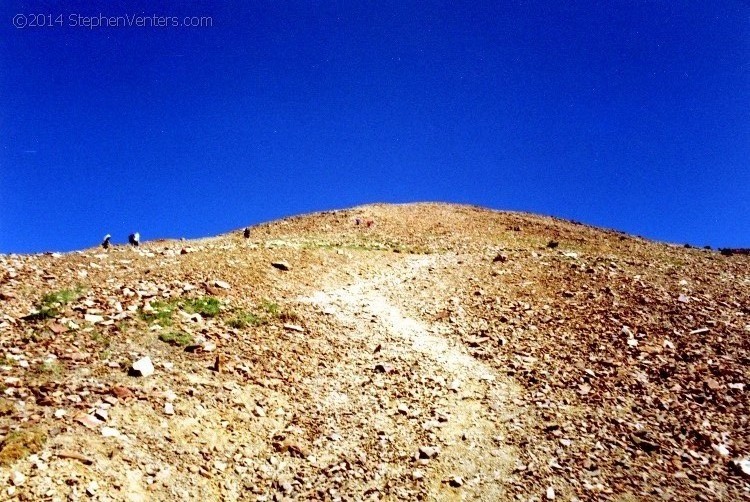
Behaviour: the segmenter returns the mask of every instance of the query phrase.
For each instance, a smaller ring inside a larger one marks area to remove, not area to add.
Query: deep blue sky
[[[555,215],[671,242],[750,247],[750,6],[741,0],[677,1],[371,2],[239,2],[107,2],[3,1],[0,10],[0,252],[67,250],[96,245],[106,232],[118,243],[136,229],[144,238],[206,236],[286,215],[380,201],[451,201]],[[211,28],[114,27],[91,29],[72,26],[71,15],[211,16]],[[64,26],[13,28],[14,14],[62,15]]]

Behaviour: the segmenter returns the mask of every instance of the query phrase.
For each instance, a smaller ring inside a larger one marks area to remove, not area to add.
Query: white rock
[[[224,281],[218,280],[217,279],[214,283],[215,286],[218,287],[222,289],[229,289],[231,288],[230,284]]]
[[[546,491],[546,496],[547,500],[554,500],[555,498],[555,491],[553,487],[551,486],[549,486]]]
[[[712,447],[718,454],[724,457],[731,455],[726,445],[722,444],[713,444]]]
[[[150,357],[146,356],[137,361],[133,363],[132,368],[133,372],[140,376],[146,377],[152,375],[154,372],[154,367]]]
[[[97,482],[95,481],[91,481],[93,482],[89,483],[86,489],[86,493],[90,496],[94,496],[98,490],[99,486]]]
[[[744,458],[746,459],[739,460],[737,463],[742,471],[745,475],[750,475],[750,458]]]
[[[120,432],[116,428],[110,427],[105,426],[104,428],[103,426],[101,432],[103,437],[118,437],[120,436]]]
[[[14,471],[11,475],[10,480],[14,487],[15,486],[21,486],[26,480],[26,476],[22,473],[18,471]]]
[[[105,316],[101,316],[96,314],[87,314],[83,316],[83,320],[92,324],[95,324],[103,321]]]
[[[164,413],[167,415],[174,415],[174,413],[175,413],[173,404],[171,402],[167,402],[166,404],[165,402]]]

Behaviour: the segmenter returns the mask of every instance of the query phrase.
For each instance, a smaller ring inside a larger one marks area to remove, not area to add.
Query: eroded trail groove
[[[513,464],[513,453],[504,443],[503,422],[513,414],[512,399],[517,390],[511,383],[498,377],[493,369],[468,354],[464,348],[448,338],[426,320],[418,318],[408,286],[415,276],[426,274],[429,266],[451,258],[432,257],[410,257],[369,277],[360,279],[349,285],[330,287],[300,301],[312,304],[348,332],[345,336],[358,340],[371,350],[372,354],[353,351],[343,355],[340,364],[341,376],[320,382],[322,392],[333,386],[326,402],[336,416],[369,412],[374,422],[380,425],[376,433],[390,442],[393,435],[404,449],[401,469],[424,485],[428,498],[439,500],[463,499],[496,500],[507,498],[508,488],[503,481]],[[349,386],[345,373],[353,370],[373,374],[370,389]],[[446,298],[433,298],[438,305]],[[372,406],[374,396],[380,405]]]

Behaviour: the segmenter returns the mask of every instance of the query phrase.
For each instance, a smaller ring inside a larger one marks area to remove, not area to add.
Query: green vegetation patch
[[[47,361],[40,364],[34,368],[34,372],[40,375],[53,376],[58,376],[62,374],[64,370],[64,366],[56,360],[51,361]]]
[[[226,323],[231,327],[237,329],[243,329],[250,326],[255,327],[265,324],[269,321],[265,318],[250,312],[238,311],[235,316]]]
[[[169,344],[183,347],[194,344],[194,340],[193,336],[187,333],[183,332],[168,332],[159,334],[159,339],[164,342]]]
[[[46,435],[39,429],[31,429],[27,430],[21,430],[10,432],[0,444],[0,465],[5,466],[9,466],[17,461],[41,450],[47,439]]]
[[[150,303],[151,309],[148,311],[140,310],[140,315],[143,320],[150,323],[155,323],[161,326],[168,326],[172,324],[172,316],[176,306],[171,302],[167,302],[158,300]]]
[[[45,294],[41,299],[36,306],[37,313],[31,315],[29,318],[37,320],[41,320],[51,318],[55,318],[61,314],[61,309],[66,305],[76,300],[82,296],[83,292],[80,287],[75,289],[65,289],[55,292]]]
[[[220,300],[214,297],[199,297],[201,298],[190,299],[186,300],[183,305],[184,310],[189,313],[197,313],[207,317],[213,317],[219,314],[221,310],[221,304]]]

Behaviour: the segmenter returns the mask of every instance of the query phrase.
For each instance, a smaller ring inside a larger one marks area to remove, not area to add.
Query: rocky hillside
[[[750,498],[750,342],[750,256],[672,246],[551,218],[442,204],[376,205],[291,218],[251,228],[248,239],[240,232],[194,241],[158,241],[57,255],[0,255],[0,496],[20,500],[371,500],[740,500]]]

